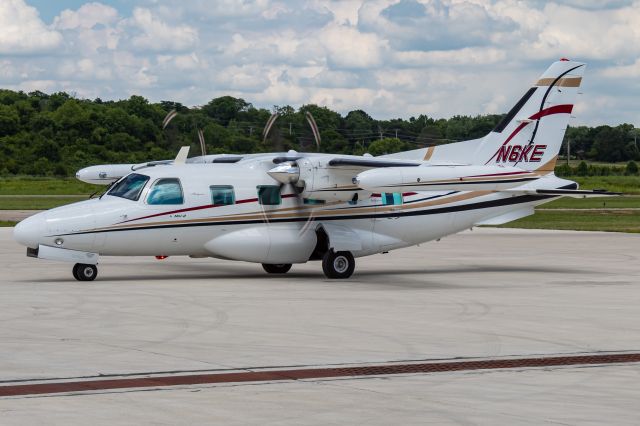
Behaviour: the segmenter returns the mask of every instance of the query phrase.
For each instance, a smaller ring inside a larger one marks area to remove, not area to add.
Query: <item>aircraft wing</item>
[[[374,157],[353,158],[349,157],[340,157],[329,160],[328,165],[334,167],[345,166],[369,168],[398,167],[416,167],[422,164],[419,162],[400,161],[387,159],[382,159]]]

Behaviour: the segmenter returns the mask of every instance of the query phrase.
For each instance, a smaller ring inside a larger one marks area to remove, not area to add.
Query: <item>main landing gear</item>
[[[81,281],[93,281],[97,276],[98,271],[95,265],[76,263],[73,268],[73,275],[76,280]]]
[[[284,274],[288,272],[291,268],[293,264],[262,264],[263,268],[267,273],[272,274]]]
[[[355,267],[355,261],[353,255],[347,251],[334,252],[333,250],[328,250],[325,254],[322,260],[322,266],[324,274],[327,278],[340,279],[344,279],[348,278],[353,274]]]
[[[332,250],[328,250],[324,255],[322,259],[322,268],[326,277],[330,279],[344,279],[348,278],[353,274],[355,267],[355,261],[353,255],[347,251],[341,251],[335,252]],[[270,274],[286,274],[291,268],[293,264],[262,264],[263,269]]]

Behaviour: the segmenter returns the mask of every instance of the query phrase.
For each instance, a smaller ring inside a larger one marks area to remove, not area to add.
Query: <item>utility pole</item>
[[[289,135],[292,135],[292,124],[293,123],[289,122]]]
[[[567,165],[571,164],[570,163],[570,139],[567,139]]]
[[[382,129],[379,125],[379,132],[380,140],[383,140],[383,134]]]
[[[253,128],[252,126],[249,127],[250,133],[250,138],[252,136],[252,132]]]
[[[398,129],[395,129],[395,138],[398,139]]]

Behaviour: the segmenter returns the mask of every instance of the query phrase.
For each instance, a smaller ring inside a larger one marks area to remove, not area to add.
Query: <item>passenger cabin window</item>
[[[233,186],[225,185],[218,185],[214,186],[210,186],[211,200],[212,205],[231,205],[235,204],[235,197],[234,190]]]
[[[260,185],[262,186],[257,186],[257,188],[259,203],[263,205],[277,205],[281,204],[280,186],[276,185]]]
[[[148,176],[135,173],[131,173],[116,183],[112,189],[108,193],[108,195],[128,199],[134,201],[138,200],[143,189],[150,178]]]
[[[147,198],[147,204],[152,205],[164,205],[183,204],[184,200],[183,193],[179,179],[175,178],[164,178],[156,181],[151,188],[151,189]]]
[[[383,205],[401,205],[402,203],[402,194],[400,193],[382,193],[381,196],[382,201]]]
[[[322,205],[326,203],[326,201],[325,200],[313,199],[307,198],[303,198],[303,204],[308,205]]]

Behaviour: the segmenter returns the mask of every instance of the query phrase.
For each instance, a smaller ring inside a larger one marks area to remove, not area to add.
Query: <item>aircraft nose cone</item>
[[[15,227],[13,233],[14,239],[19,243],[25,246],[33,248],[37,248],[40,240],[43,236],[45,231],[45,220],[44,215],[41,213],[29,217],[18,223]]]

